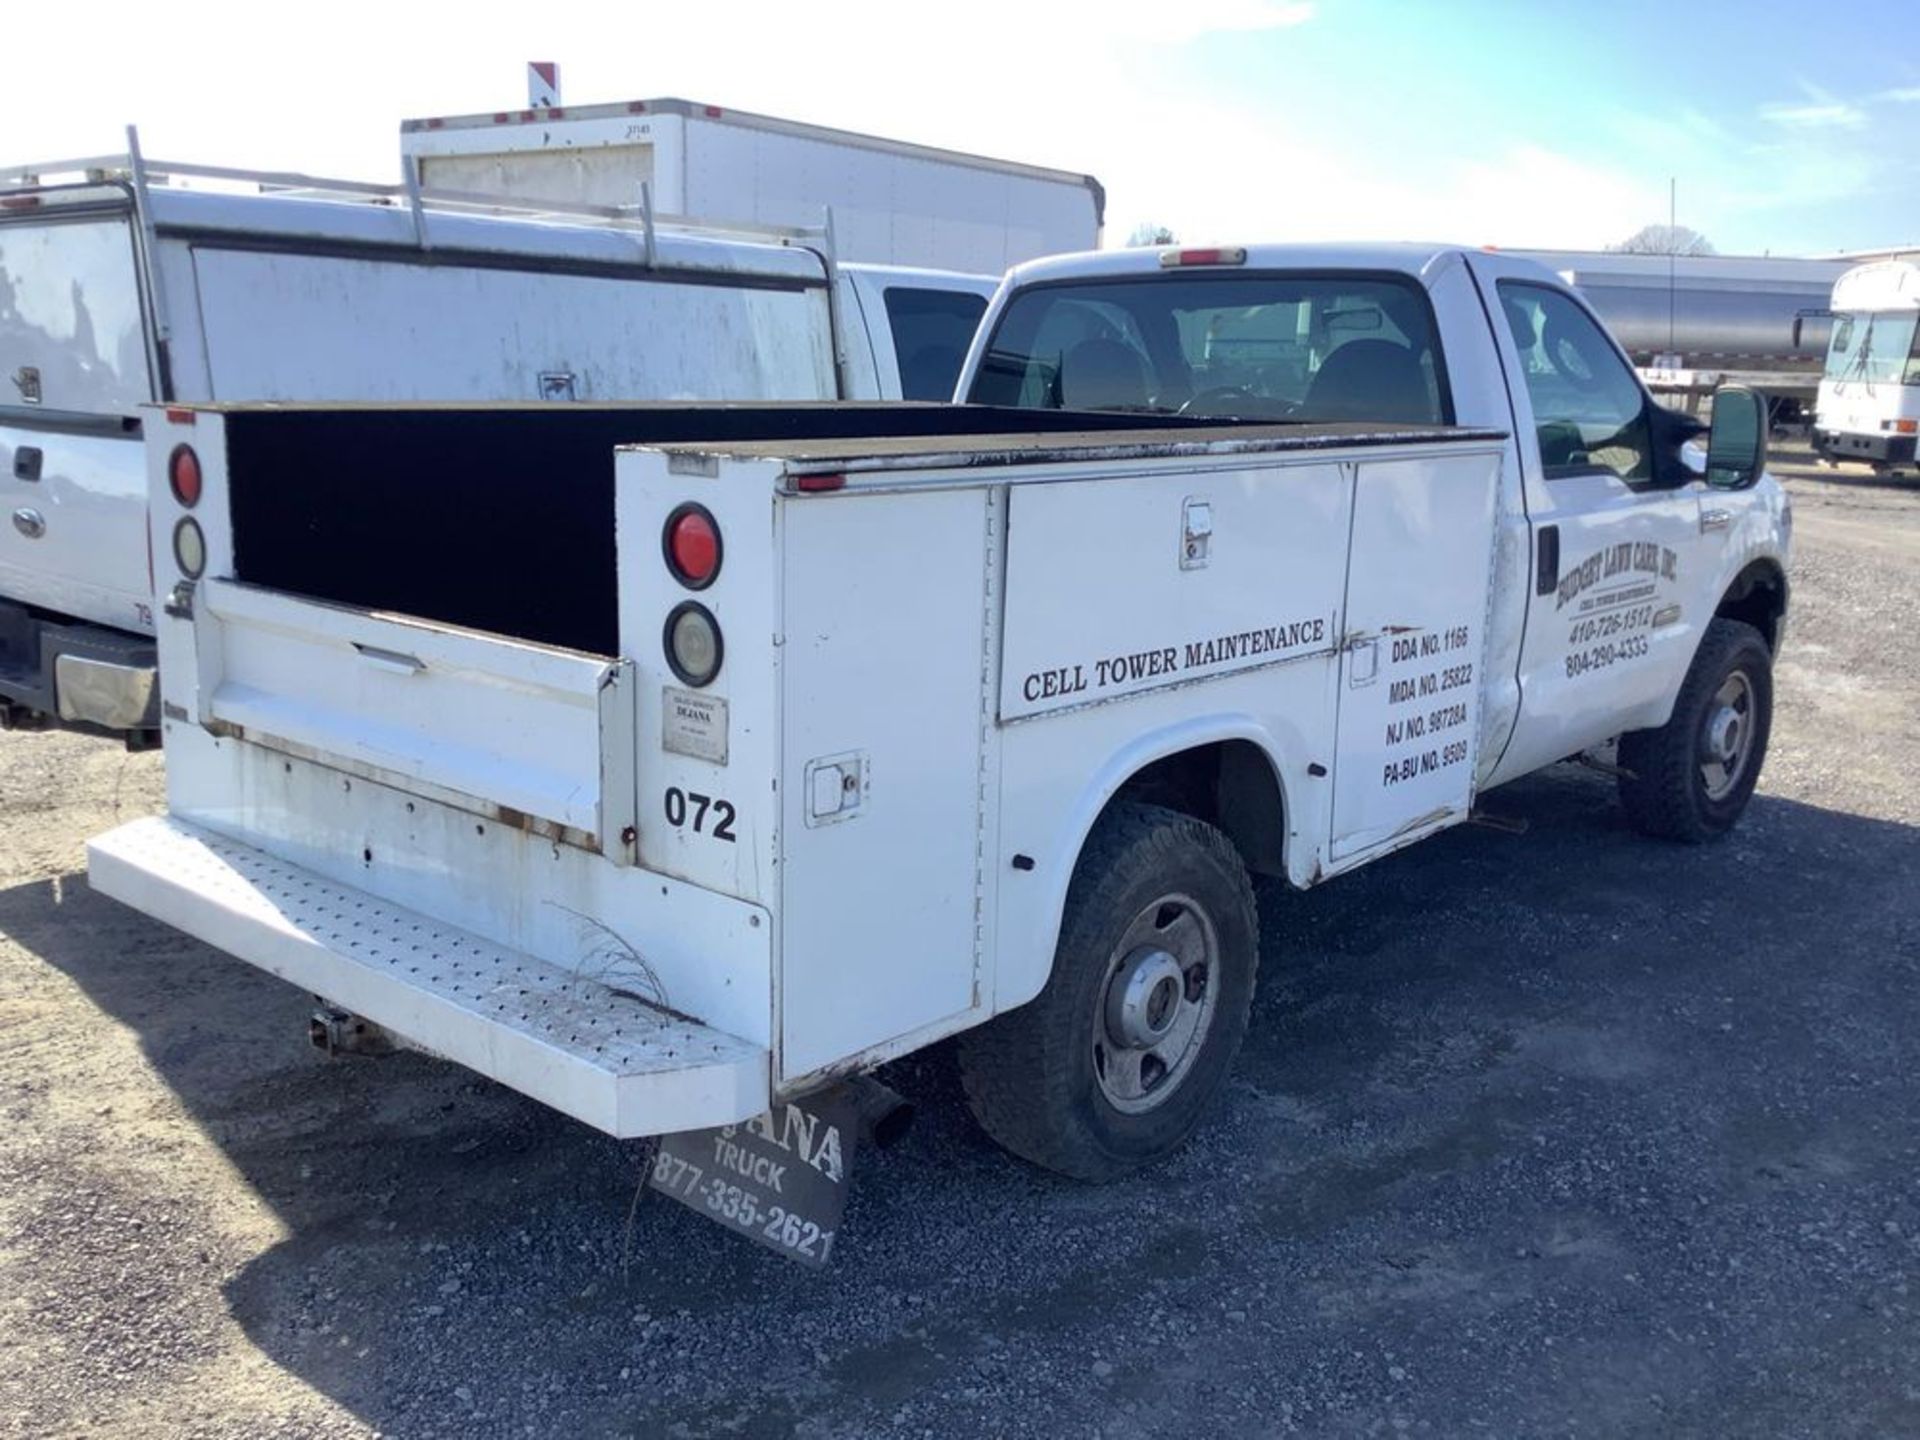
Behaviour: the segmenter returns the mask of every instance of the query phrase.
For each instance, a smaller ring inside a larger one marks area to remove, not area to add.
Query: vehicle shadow
[[[1844,1163],[1854,1194],[1900,1184],[1920,1105],[1899,1055],[1920,1019],[1916,829],[1762,795],[1733,839],[1700,849],[1654,844],[1628,834],[1602,778],[1566,767],[1491,794],[1487,807],[1527,832],[1467,826],[1305,895],[1263,890],[1263,972],[1249,1036],[1224,1103],[1173,1162],[1108,1188],[1063,1182],[1000,1153],[971,1125],[949,1052],[939,1047],[893,1067],[888,1079],[921,1104],[920,1123],[895,1150],[862,1156],[842,1242],[828,1272],[806,1272],[651,1194],[634,1203],[645,1147],[619,1144],[448,1064],[416,1055],[328,1062],[305,1045],[306,996],[90,893],[78,875],[0,891],[0,926],[129,1031],[172,1096],[284,1228],[284,1238],[245,1259],[224,1287],[230,1313],[267,1358],[383,1434],[863,1433],[893,1428],[1024,1430],[1069,1403],[1116,1435],[1244,1423],[1319,1396],[1362,1392],[1378,1354],[1512,1434],[1579,1403],[1597,1428],[1643,1420],[1648,1383],[1677,1403],[1737,1383],[1659,1336],[1738,1278],[1708,1279],[1703,1293],[1641,1281],[1684,1270],[1708,1215],[1745,1214],[1758,1246],[1777,1231],[1752,1206],[1810,1207],[1808,1167]],[[1507,1316],[1520,1334],[1545,1305],[1568,1342],[1611,1345],[1608,1369],[1551,1369],[1498,1335]],[[1818,1365],[1819,1336],[1762,1328],[1743,1342],[1757,1373]],[[1447,1358],[1475,1326],[1486,1334],[1469,1374]],[[1756,1118],[1783,1089],[1797,1098],[1772,1122]],[[1008,1420],[1007,1393],[1038,1407]]]

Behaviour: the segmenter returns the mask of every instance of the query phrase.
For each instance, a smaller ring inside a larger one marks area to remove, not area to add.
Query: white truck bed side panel
[[[742,400],[821,399],[836,394],[824,291],[658,282],[638,272],[629,280],[450,264],[427,266],[391,257],[368,259],[200,248],[194,254],[214,399],[380,401],[420,399],[581,400],[728,398]]]
[[[1352,494],[1350,466],[1316,458],[1285,464],[1239,464],[1015,488],[1011,504],[1000,707],[1003,714],[999,845],[987,872],[995,877],[998,945],[992,1008],[1004,1011],[1036,995],[1050,970],[1062,905],[1077,855],[1099,812],[1125,780],[1160,757],[1217,741],[1248,741],[1272,762],[1286,802],[1290,868],[1303,884],[1323,858],[1329,788],[1308,766],[1332,766],[1335,676]],[[1204,555],[1187,556],[1189,531],[1210,525]],[[1014,868],[1016,853],[1033,859],[1031,869]]]
[[[790,499],[782,507],[785,572],[783,671],[782,936],[779,1080],[783,1083],[932,1027],[954,1028],[985,999],[977,969],[976,898],[980,858],[982,708],[989,500],[985,487],[926,494]]]

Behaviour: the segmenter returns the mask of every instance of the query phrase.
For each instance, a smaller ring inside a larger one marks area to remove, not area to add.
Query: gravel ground
[[[86,890],[85,837],[159,805],[159,760],[72,736],[0,735],[0,1433],[26,1435],[1157,1435],[1191,1433],[1864,1436],[1920,1433],[1920,1082],[1909,1037],[1920,1031],[1920,630],[1920,490],[1785,465],[1797,504],[1796,597],[1769,766],[1745,825],[1728,843],[1693,851],[1630,837],[1601,776],[1564,767],[1489,797],[1526,835],[1469,826],[1307,895],[1263,894],[1267,948],[1253,1031],[1219,1116],[1168,1166],[1106,1189],[1056,1181],[1000,1154],[970,1126],[945,1052],[915,1057],[888,1077],[922,1103],[920,1123],[896,1150],[865,1157],[833,1268],[807,1273],[654,1196],[633,1205],[640,1154],[464,1073],[418,1056],[326,1063],[305,1045],[305,997]]]

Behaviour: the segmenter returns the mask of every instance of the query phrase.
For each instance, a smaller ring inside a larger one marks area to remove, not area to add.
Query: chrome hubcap
[[[1744,775],[1752,751],[1754,691],[1744,672],[1737,671],[1729,675],[1715,694],[1708,710],[1702,740],[1700,771],[1707,797],[1717,801],[1733,791]]]
[[[1108,1033],[1117,1043],[1134,1048],[1150,1048],[1164,1041],[1177,1021],[1185,987],[1184,975],[1176,958],[1164,950],[1144,949],[1130,956],[1109,987],[1106,1007]]]
[[[1210,920],[1190,898],[1171,894],[1144,908],[1131,923],[1114,950],[1099,997],[1092,1049],[1095,1075],[1107,1101],[1125,1113],[1142,1113],[1163,1103],[1185,1079],[1204,1044],[1216,1009],[1218,940]]]

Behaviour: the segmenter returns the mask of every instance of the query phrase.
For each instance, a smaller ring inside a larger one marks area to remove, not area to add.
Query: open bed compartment
[[[249,584],[358,608],[392,612],[600,655],[619,654],[613,454],[623,445],[695,442],[726,444],[1191,428],[1201,423],[1163,416],[900,404],[659,404],[636,406],[236,408],[225,415],[235,577]]]

